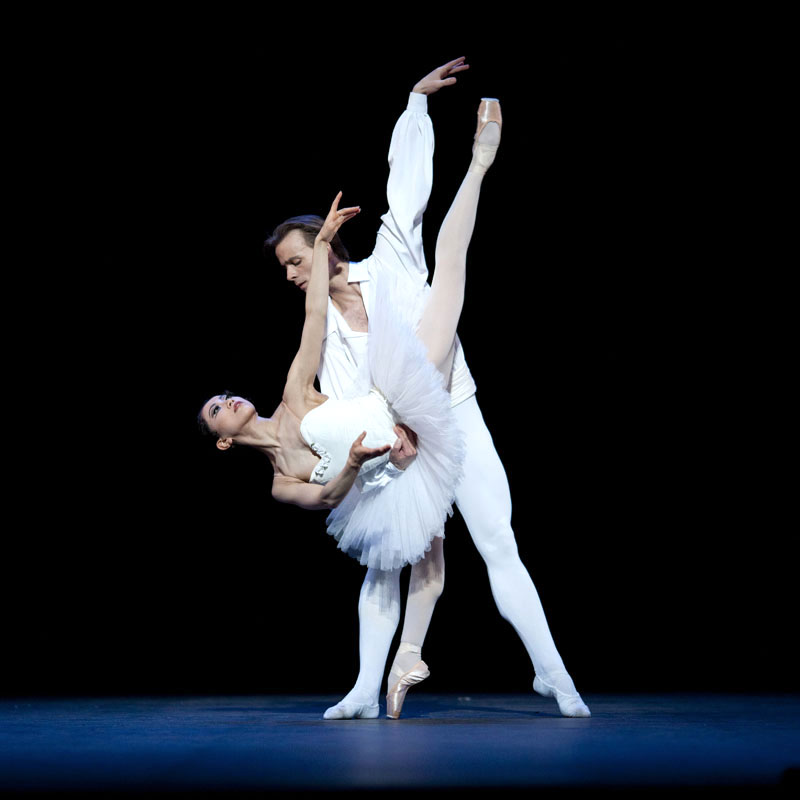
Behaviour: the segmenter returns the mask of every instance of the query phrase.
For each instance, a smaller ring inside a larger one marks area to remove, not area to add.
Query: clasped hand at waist
[[[413,462],[417,455],[417,434],[407,426],[401,423],[394,426],[394,431],[398,437],[392,446],[389,459],[390,463],[398,469],[404,470]],[[367,461],[383,454],[390,450],[390,445],[374,448],[367,447],[362,443],[366,435],[365,430],[353,443],[350,449],[350,460],[357,469]]]

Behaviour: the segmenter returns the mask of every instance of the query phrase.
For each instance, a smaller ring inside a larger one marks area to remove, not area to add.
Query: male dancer
[[[367,325],[373,296],[369,284],[385,269],[419,285],[427,284],[428,273],[422,243],[422,218],[432,186],[433,127],[427,112],[427,96],[456,81],[455,74],[469,68],[461,57],[433,71],[414,86],[407,107],[394,128],[389,153],[390,174],[387,189],[389,210],[383,217],[373,255],[361,262],[351,262],[340,240],[332,242],[330,286],[326,338],[318,374],[322,393],[335,398],[342,397],[366,363]],[[475,397],[476,388],[458,342],[448,386],[456,419],[465,435],[466,453],[463,479],[456,492],[456,503],[487,567],[492,592],[501,615],[512,624],[526,648],[535,670],[534,691],[557,700],[562,715],[587,718],[591,713],[578,694],[553,641],[537,591],[519,556],[510,522],[511,502],[507,478]],[[360,639],[360,672],[355,686],[342,701],[325,712],[325,718],[365,718],[378,716],[378,693],[389,650],[399,621],[400,611],[398,574],[368,570],[359,599]],[[413,566],[401,642],[390,672],[387,689],[411,684],[427,677],[427,667],[421,660],[421,649],[436,601],[443,590],[444,570],[441,539],[437,537],[427,558]],[[303,290],[308,282],[313,240],[323,220],[308,216],[291,218],[278,226],[265,244],[273,248],[290,281]],[[477,150],[460,191],[477,191],[491,161],[481,157]],[[390,716],[398,716],[404,690],[398,702],[391,703]],[[474,216],[459,235],[471,236]]]

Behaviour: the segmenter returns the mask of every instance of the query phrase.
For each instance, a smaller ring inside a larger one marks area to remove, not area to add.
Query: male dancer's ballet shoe
[[[492,164],[499,146],[502,127],[502,115],[499,101],[495,98],[482,98],[478,111],[478,120],[473,147],[473,161],[471,168],[485,172]],[[484,135],[484,130],[489,123],[496,123],[493,129],[489,128]]]
[[[401,674],[397,668],[393,667],[389,675],[399,677],[393,687],[386,695],[387,710],[386,714],[387,718],[395,719],[399,718],[406,694],[409,688],[429,677],[430,672],[424,661],[420,660],[407,672]]]
[[[591,712],[577,692],[573,694],[565,692],[543,681],[540,677],[536,676],[533,683],[533,689],[542,696],[547,697],[552,697],[556,699],[562,715],[568,717],[586,718],[591,717]]]
[[[355,703],[342,701],[327,709],[322,717],[325,719],[370,719],[379,717],[379,704]]]

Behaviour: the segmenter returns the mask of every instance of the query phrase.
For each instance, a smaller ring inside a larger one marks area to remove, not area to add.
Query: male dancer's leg
[[[361,588],[359,600],[359,654],[360,662],[358,679],[352,690],[336,705],[326,710],[324,719],[374,718],[379,715],[378,698],[388,653],[400,618],[399,570],[387,571],[369,569]]]
[[[511,523],[511,499],[507,477],[474,396],[453,408],[456,418],[465,435],[466,449],[463,479],[456,491],[456,502],[477,548],[486,564],[493,596],[501,615],[511,623],[525,646],[537,675],[536,690],[545,695],[555,697],[563,714],[570,716],[589,716],[589,710],[581,700],[554,643],[539,596],[527,570],[520,559]]]

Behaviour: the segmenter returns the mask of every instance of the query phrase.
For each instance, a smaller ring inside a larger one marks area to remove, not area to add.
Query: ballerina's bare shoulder
[[[282,401],[272,416],[272,420],[276,424],[275,431],[277,439],[277,446],[271,450],[268,454],[273,466],[275,475],[281,475],[309,482],[312,473],[320,459],[310,448],[303,438],[300,428],[302,418],[289,408],[285,401]],[[314,403],[312,407],[320,405],[328,399],[326,395],[318,395],[319,401]],[[310,406],[307,411],[311,410]]]

